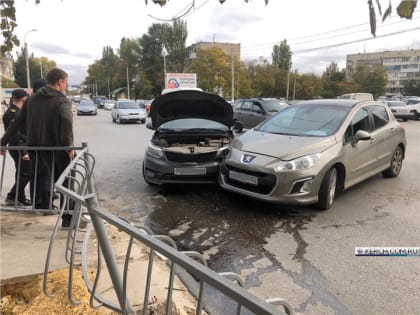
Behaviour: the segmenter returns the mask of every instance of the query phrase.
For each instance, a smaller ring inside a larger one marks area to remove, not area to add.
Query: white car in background
[[[112,120],[114,122],[120,123],[125,122],[138,122],[145,123],[147,114],[145,109],[139,107],[139,106],[135,101],[126,99],[119,99],[115,104],[111,112]]]
[[[420,97],[410,97],[412,98],[408,98],[406,103],[410,110],[412,112],[416,119],[420,120]]]
[[[416,118],[415,114],[411,111],[409,105],[408,105],[402,101],[393,100],[391,101],[383,101],[391,110],[395,118],[400,119],[404,120],[402,121],[406,121],[409,119],[414,119]]]
[[[104,109],[108,110],[112,110],[112,109],[115,105],[116,101],[112,100],[107,100],[104,106]]]

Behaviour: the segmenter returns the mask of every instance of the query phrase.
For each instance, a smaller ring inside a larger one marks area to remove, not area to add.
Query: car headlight
[[[149,143],[147,150],[147,154],[151,156],[152,157],[159,159],[163,159],[164,158],[164,154],[162,149],[159,147],[152,144],[154,143],[150,142]]]
[[[305,170],[310,168],[313,167],[320,158],[321,157],[321,153],[315,153],[317,154],[313,154],[298,158],[290,161],[284,162],[281,163],[274,167],[274,171],[277,172],[295,171],[300,170]]]

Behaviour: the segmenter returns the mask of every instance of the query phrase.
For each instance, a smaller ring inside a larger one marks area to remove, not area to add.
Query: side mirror
[[[238,121],[239,120],[234,120],[233,123],[233,130],[240,133],[241,132],[243,131],[243,126],[242,122]]]
[[[371,139],[371,137],[370,133],[364,130],[358,130],[354,136],[352,141],[352,145],[354,145],[358,143],[359,141],[363,141]]]

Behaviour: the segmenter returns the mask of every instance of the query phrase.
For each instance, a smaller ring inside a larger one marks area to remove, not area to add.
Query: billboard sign
[[[171,89],[186,88],[196,88],[197,84],[196,73],[166,73],[165,82],[165,88]]]

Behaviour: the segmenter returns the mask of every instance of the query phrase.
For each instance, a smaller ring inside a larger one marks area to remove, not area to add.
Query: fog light
[[[300,192],[305,193],[309,193],[311,191],[312,185],[312,181],[313,183],[312,179],[309,180],[304,182],[301,188],[300,187]]]
[[[155,176],[155,172],[148,170],[146,170],[146,175],[150,178],[154,178]]]
[[[290,193],[292,194],[301,193],[307,193],[311,192],[312,185],[313,181],[312,178],[306,178],[308,179],[303,179],[299,181],[294,183],[293,187]]]

